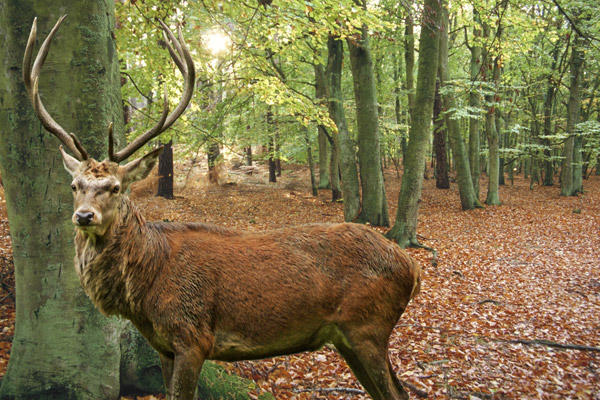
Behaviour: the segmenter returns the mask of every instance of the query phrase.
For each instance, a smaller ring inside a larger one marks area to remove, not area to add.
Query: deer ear
[[[140,158],[134,160],[122,167],[124,171],[124,175],[122,183],[123,187],[127,188],[132,183],[146,178],[156,163],[159,156],[163,150],[162,146]]]
[[[64,150],[62,145],[58,147],[60,151],[63,159],[63,163],[65,168],[73,177],[78,173],[80,164],[80,161],[66,153]]]

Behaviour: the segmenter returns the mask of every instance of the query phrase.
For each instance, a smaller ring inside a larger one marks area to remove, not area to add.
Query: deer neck
[[[78,230],[75,239],[76,250],[75,265],[82,287],[99,310],[106,315],[120,315],[128,317],[142,313],[144,294],[154,281],[161,261],[157,255],[166,254],[167,241],[158,231],[149,228],[144,218],[128,198],[124,196],[113,223],[104,236],[91,235]]]

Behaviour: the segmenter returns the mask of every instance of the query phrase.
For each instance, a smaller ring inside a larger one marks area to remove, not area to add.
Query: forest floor
[[[431,399],[600,399],[600,177],[594,176],[584,182],[585,194],[578,197],[560,197],[558,186],[529,188],[529,181],[519,176],[500,189],[501,205],[465,212],[461,211],[456,183],[448,190],[437,190],[433,179],[425,180],[419,215],[418,233],[421,242],[438,250],[437,266],[432,266],[432,253],[421,249],[408,249],[423,267],[422,289],[399,321],[390,341],[390,359],[400,379],[409,384],[411,397],[427,396]],[[149,220],[196,220],[251,230],[259,230],[311,222],[341,222],[343,218],[342,204],[329,202],[330,191],[322,190],[317,198],[311,196],[307,168],[284,165],[283,175],[277,184],[267,184],[263,168],[251,177],[235,171],[224,174],[223,185],[207,185],[201,173],[191,172],[185,185],[178,183],[175,201],[154,197],[154,181],[141,182],[132,195]],[[322,351],[251,362],[223,363],[229,372],[256,380],[256,394],[267,390],[278,399],[369,399],[333,348],[325,347]],[[11,252],[4,203],[0,207],[0,377],[5,373],[14,329],[14,307]],[[386,172],[386,186],[391,217],[395,216],[400,181],[392,169]],[[180,166],[179,177],[189,172]],[[482,181],[482,197],[486,189]]]

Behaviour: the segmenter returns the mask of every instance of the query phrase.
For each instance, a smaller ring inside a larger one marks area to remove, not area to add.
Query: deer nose
[[[94,212],[79,212],[79,211],[75,213],[77,224],[81,226],[89,226],[92,221],[94,216]]]

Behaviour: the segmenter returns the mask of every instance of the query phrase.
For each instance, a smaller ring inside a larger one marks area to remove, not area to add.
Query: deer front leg
[[[176,353],[172,365],[172,375],[167,388],[167,398],[170,400],[194,400],[199,377],[205,357],[197,352],[191,350]],[[166,376],[164,374],[166,384]]]

